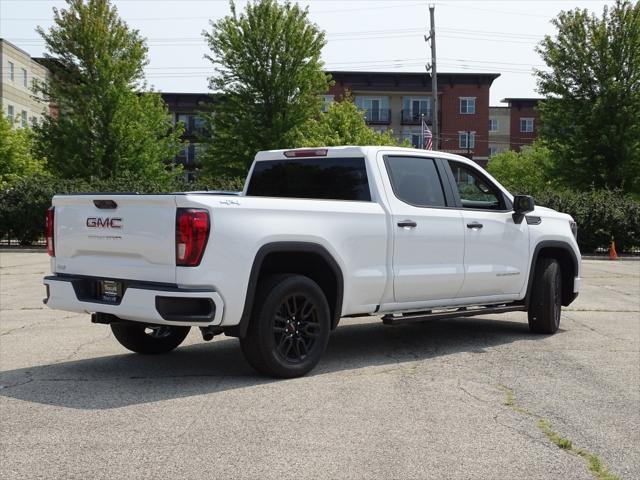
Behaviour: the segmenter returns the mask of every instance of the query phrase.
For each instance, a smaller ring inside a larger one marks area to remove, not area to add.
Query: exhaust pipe
[[[200,327],[201,332],[203,340],[206,341],[210,341],[217,335],[223,333],[223,331],[222,327],[216,326],[208,326],[206,327]]]

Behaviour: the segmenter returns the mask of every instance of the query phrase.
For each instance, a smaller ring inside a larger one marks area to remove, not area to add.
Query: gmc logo
[[[90,228],[109,228],[118,229],[122,228],[122,218],[118,217],[107,217],[103,218],[95,217],[89,217],[86,221],[86,226]]]

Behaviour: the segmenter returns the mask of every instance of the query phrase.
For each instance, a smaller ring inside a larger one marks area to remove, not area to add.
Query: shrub
[[[578,224],[578,242],[583,253],[593,253],[597,248],[606,247],[610,244],[611,240],[615,240],[618,251],[629,251],[640,246],[640,203],[628,195],[624,195],[621,191],[605,190],[596,190],[582,191],[564,190],[556,191],[549,189],[545,189],[534,195],[536,203],[571,215]]]

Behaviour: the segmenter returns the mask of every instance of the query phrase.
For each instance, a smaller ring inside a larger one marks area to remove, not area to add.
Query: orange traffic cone
[[[618,260],[618,257],[615,246],[615,242],[612,240],[609,251],[609,259],[612,260]]]

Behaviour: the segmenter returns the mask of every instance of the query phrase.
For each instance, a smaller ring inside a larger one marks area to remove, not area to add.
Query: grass
[[[562,450],[566,451],[571,454],[576,455],[582,458],[587,462],[589,471],[599,480],[621,480],[618,476],[610,473],[598,456],[580,448],[575,447],[570,439],[561,436],[553,430],[551,424],[547,421],[543,419],[539,419],[537,423],[538,427],[552,443]],[[517,404],[515,393],[511,389],[501,384],[499,388],[505,392],[505,397],[503,405],[508,407],[515,412],[524,415],[534,417],[535,415]]]

